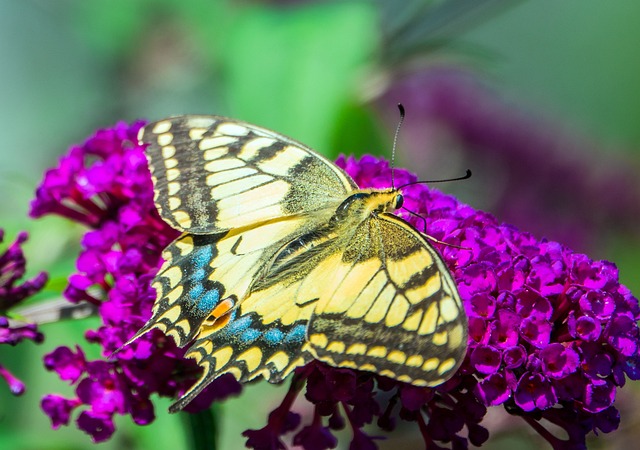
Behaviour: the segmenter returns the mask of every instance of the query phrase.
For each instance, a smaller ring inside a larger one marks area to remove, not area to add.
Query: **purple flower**
[[[534,373],[526,372],[520,379],[514,393],[515,403],[527,413],[536,409],[541,410],[547,409],[554,405],[557,401],[557,397],[549,379],[539,373]]]
[[[127,392],[124,379],[120,374],[114,371],[112,365],[104,361],[95,361],[87,364],[87,372],[88,376],[82,379],[75,390],[79,400],[84,404],[91,405],[91,410],[96,414],[110,416],[117,413],[123,414],[127,408]]]
[[[321,417],[317,410],[316,411],[313,421],[310,425],[304,427],[295,437],[293,441],[293,445],[298,445],[307,450],[323,450],[335,448],[338,442],[336,437],[332,434],[328,428],[322,425]]]
[[[575,313],[571,312],[568,319],[568,323],[569,331],[572,337],[580,339],[584,341],[597,341],[602,331],[602,326],[600,320],[597,318],[586,315],[576,318]]]
[[[369,436],[357,428],[355,431],[354,429],[354,434],[349,446],[349,450],[376,450],[377,448],[373,438]]]
[[[26,268],[26,261],[21,246],[27,239],[28,234],[22,231],[15,240],[0,256],[0,314],[4,315],[12,307],[38,292],[43,288],[47,280],[47,274],[42,272],[33,278],[18,285],[15,283],[24,276]],[[4,239],[4,230],[0,229],[0,244]]]
[[[81,348],[76,345],[76,351],[75,353],[67,347],[59,347],[49,354],[45,355],[44,360],[45,367],[49,370],[56,371],[62,380],[67,380],[74,384],[79,379],[86,369],[86,361]]]
[[[37,343],[43,342],[44,335],[38,331],[36,325],[27,323],[23,324],[13,323],[8,320],[7,315],[9,310],[27,298],[42,290],[48,278],[46,273],[42,272],[31,279],[17,284],[20,279],[24,276],[26,268],[26,260],[21,246],[27,239],[27,233],[21,232],[16,239],[0,256],[0,344],[17,345],[24,340],[31,340]],[[8,385],[12,394],[17,395],[24,394],[25,386],[23,382],[13,375],[10,371],[0,364],[0,375]],[[0,229],[0,244],[4,239],[4,230]]]
[[[548,376],[555,379],[559,379],[563,378],[577,370],[579,361],[579,356],[571,347],[566,347],[559,343],[552,343],[541,350],[539,356],[542,362],[542,371],[548,374]]]
[[[507,369],[514,369],[520,367],[524,363],[526,356],[526,352],[523,346],[520,345],[504,349],[502,356],[503,356],[504,367]]]
[[[281,436],[297,428],[300,423],[300,415],[290,411],[291,406],[296,397],[297,392],[290,390],[280,406],[271,412],[269,416],[267,425],[263,428],[259,430],[246,430],[243,434],[247,439],[246,446],[258,450],[283,450],[287,448],[281,439]]]
[[[612,381],[604,379],[594,379],[586,386],[585,393],[584,410],[589,412],[596,413],[604,410],[611,406],[615,398],[616,389]]]
[[[46,396],[41,405],[55,427],[69,423],[69,415],[76,409],[80,411],[76,422],[79,428],[90,434],[96,443],[108,439],[114,432],[113,414],[129,414],[137,424],[148,424],[156,417],[150,397],[153,393],[174,398],[186,390],[197,378],[199,371],[194,361],[183,359],[184,350],[178,349],[172,340],[157,332],[147,334],[115,354],[149,318],[156,294],[150,283],[160,264],[162,249],[178,235],[159,218],[154,205],[152,184],[143,147],[137,144],[137,134],[144,122],[131,124],[119,123],[114,128],[99,130],[82,145],[73,147],[60,161],[59,166],[47,172],[31,206],[32,218],[48,214],[58,214],[89,226],[82,240],[82,250],[76,262],[77,272],[71,275],[64,295],[73,303],[84,301],[97,305],[103,324],[98,329],[86,331],[86,341],[102,345],[104,357],[111,357],[109,361],[89,361],[79,346],[75,351],[62,346],[45,356],[45,366],[75,386],[76,397],[69,400],[51,396]],[[226,378],[211,385],[201,400],[190,405],[190,411],[197,411],[208,407],[213,399],[220,399],[239,391],[239,384],[233,379]]]
[[[509,386],[509,383],[504,374],[494,373],[481,381],[476,388],[476,395],[486,406],[493,406],[501,404],[508,400],[513,390],[513,386]]]
[[[84,431],[92,437],[93,441],[97,443],[106,441],[111,437],[115,430],[115,427],[111,415],[105,414],[97,414],[89,410],[86,410],[81,412],[77,420],[78,428]]]
[[[42,408],[50,418],[52,422],[52,428],[56,429],[63,425],[68,425],[70,419],[71,413],[76,407],[81,405],[80,401],[76,399],[69,400],[58,395],[50,394],[43,397],[41,404]]]
[[[501,365],[502,361],[502,353],[498,350],[491,347],[492,346],[478,345],[472,352],[470,361],[475,370],[480,373],[488,375],[497,372]]]
[[[375,438],[366,434],[362,428],[376,420],[385,429],[391,429],[400,420],[415,422],[428,448],[480,446],[490,437],[481,423],[489,406],[503,405],[508,412],[521,417],[556,448],[583,446],[588,431],[614,431],[619,419],[612,400],[627,378],[639,379],[637,321],[640,317],[639,301],[619,282],[617,270],[610,262],[596,262],[557,243],[536,238],[423,185],[417,183],[404,190],[406,208],[426,219],[426,232],[446,244],[435,244],[454,276],[469,318],[468,354],[455,377],[434,388],[419,388],[373,374],[332,367],[316,361],[295,370],[287,396],[271,413],[264,428],[245,432],[248,447],[259,449],[284,449],[283,437],[291,432],[293,441],[308,448],[330,448],[335,442],[333,431],[347,426],[352,432],[351,449],[375,449]],[[33,206],[33,213],[59,212],[94,227],[85,236],[77,273],[72,276],[67,294],[71,301],[82,299],[98,304],[104,325],[85,334],[88,340],[102,345],[105,357],[119,348],[147,321],[155,295],[149,284],[159,264],[162,248],[177,235],[158,218],[152,202],[151,185],[142,150],[133,139],[140,125],[122,125],[101,131],[83,146],[74,148],[59,169],[49,172]],[[77,399],[67,404],[52,399],[42,406],[55,424],[68,423],[63,412],[79,408],[78,426],[99,442],[113,434],[113,414],[130,414],[138,424],[153,421],[153,408],[148,398],[153,393],[175,397],[189,387],[199,370],[168,337],[155,330],[123,349],[110,361],[85,361],[80,351],[56,350],[46,358],[48,368],[75,384]],[[341,157],[338,162],[361,187],[386,187],[392,178],[388,163],[368,155],[359,159]],[[209,386],[210,391],[192,405],[206,407],[211,399],[239,392],[234,379],[224,376]],[[306,386],[305,396],[314,409],[310,420],[290,409]],[[410,172],[395,168],[394,177],[397,185],[417,179]],[[564,429],[568,437],[560,439],[545,428],[543,419]],[[401,210],[397,212],[422,230],[423,221]],[[64,204],[64,208],[54,205],[53,199]]]

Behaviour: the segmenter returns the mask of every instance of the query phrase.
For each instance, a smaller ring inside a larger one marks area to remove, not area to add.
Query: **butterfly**
[[[333,366],[372,372],[419,386],[437,386],[453,376],[466,353],[467,321],[455,283],[441,257],[423,234],[393,212],[402,206],[403,196],[398,189],[359,189],[349,175],[329,160],[299,142],[264,128],[220,116],[186,115],[150,123],[141,130],[138,139],[145,145],[155,191],[155,204],[163,220],[182,234],[163,251],[164,263],[152,283],[158,295],[149,321],[132,340],[156,327],[173,338],[181,348],[191,343],[186,356],[195,359],[203,371],[201,377],[170,409],[177,412],[216,378],[229,372],[242,383],[261,376],[277,384],[296,368],[316,359]]]

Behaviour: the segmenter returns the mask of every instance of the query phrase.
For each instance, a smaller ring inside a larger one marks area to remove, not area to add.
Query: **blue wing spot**
[[[202,284],[198,283],[193,286],[189,291],[189,297],[190,297],[192,301],[197,302],[198,300],[204,292],[204,288]]]
[[[197,282],[203,281],[206,275],[204,269],[198,269],[194,271],[193,271],[191,275],[189,276],[189,280],[193,280]]]
[[[290,330],[287,334],[285,338],[285,343],[289,344],[290,343],[300,343],[304,341],[306,334],[306,325],[297,325]]]
[[[268,345],[274,346],[278,345],[282,340],[284,336],[284,334],[281,330],[277,329],[272,329],[267,331],[266,331],[263,336],[265,341],[266,341]]]
[[[253,329],[247,329],[247,330],[243,332],[240,338],[245,344],[250,344],[259,338],[261,334],[259,330]]]
[[[201,310],[208,311],[212,311],[220,300],[219,290],[212,290],[205,293],[198,301],[197,306]]]
[[[240,319],[231,322],[226,326],[225,330],[229,334],[238,334],[246,329],[250,326],[252,321],[250,316],[245,316],[238,318]]]
[[[198,249],[193,256],[193,260],[195,268],[202,268],[206,266],[211,260],[213,255],[212,248],[211,246],[203,246]]]

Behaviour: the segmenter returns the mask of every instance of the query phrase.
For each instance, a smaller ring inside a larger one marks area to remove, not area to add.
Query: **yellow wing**
[[[355,185],[349,176],[323,157],[291,139],[252,125],[217,116],[183,116],[152,123],[141,130],[139,139],[148,145],[147,152],[154,183],[156,205],[163,219],[184,233],[163,252],[165,262],[152,283],[158,294],[151,319],[131,340],[156,327],[172,337],[181,348],[198,336],[208,335],[196,341],[189,355],[196,357],[195,349],[225,348],[225,344],[233,343],[233,360],[241,361],[241,356],[255,341],[248,338],[262,322],[256,315],[237,317],[236,309],[248,295],[253,285],[266,276],[267,268],[273,264],[275,255],[328,221],[336,208]],[[265,342],[273,342],[282,333],[281,345],[289,355],[299,353],[306,326],[306,322],[289,327],[282,326],[263,331]],[[236,376],[242,379],[255,376],[250,365]],[[249,319],[254,322],[253,331],[242,328]],[[221,353],[211,351],[211,355],[221,362]],[[269,380],[274,381],[281,379],[276,370]],[[233,335],[241,329],[243,338]],[[199,392],[205,385],[192,389]],[[189,401],[183,398],[180,406]]]
[[[347,193],[355,189],[356,185],[347,174],[328,160],[302,144],[275,132],[246,123],[218,116],[188,115],[163,120],[147,125],[139,132],[140,143],[149,144],[147,154],[154,182],[156,206],[164,220],[176,229],[198,234],[215,233],[257,224],[269,220],[301,213],[310,214],[342,201]]]

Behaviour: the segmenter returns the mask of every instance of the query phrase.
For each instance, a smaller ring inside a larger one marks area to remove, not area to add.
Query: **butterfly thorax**
[[[340,204],[327,222],[319,222],[317,226],[293,239],[288,241],[275,252],[269,263],[265,265],[261,278],[253,284],[253,289],[263,289],[272,285],[290,280],[295,280],[306,275],[312,271],[319,261],[347,246],[363,224],[368,228],[368,223],[379,214],[392,212],[402,206],[403,196],[395,189],[366,189],[353,192]],[[379,243],[375,242],[369,244],[377,247]]]

